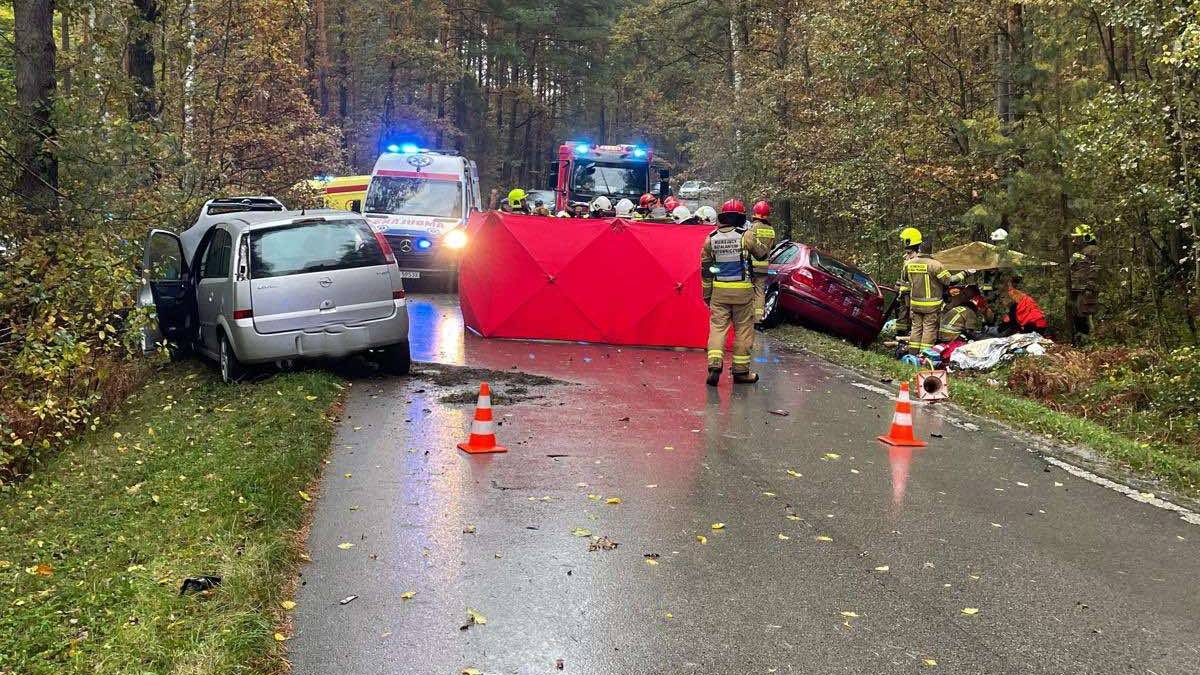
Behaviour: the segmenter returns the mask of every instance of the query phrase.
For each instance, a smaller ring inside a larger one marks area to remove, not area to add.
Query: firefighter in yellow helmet
[[[503,210],[513,213],[517,213],[530,214],[530,209],[527,200],[527,194],[522,188],[514,188],[508,194],[507,200]]]
[[[903,338],[906,342],[911,333],[911,315],[909,303],[909,287],[904,275],[903,262],[900,277],[897,286],[897,295],[896,304],[897,308],[896,331],[897,340]],[[922,240],[921,232],[913,227],[903,229],[900,235],[901,240],[907,247],[907,242],[914,241],[919,245]]]
[[[776,234],[770,221],[770,207],[767,201],[760,200],[753,205],[750,220],[750,226],[753,230],[756,237],[767,251],[767,255],[752,260],[752,281],[754,288],[754,309],[755,323],[760,325],[763,320],[766,287],[767,287],[770,252],[774,249],[776,242]]]
[[[706,238],[701,251],[700,260],[703,296],[710,309],[710,330],[707,344],[708,368],[707,385],[717,386],[723,367],[726,336],[731,322],[734,328],[733,361],[731,369],[735,383],[755,383],[758,379],[757,374],[750,372],[751,353],[754,337],[754,293],[751,277],[751,261],[755,258],[765,258],[768,252],[755,236],[753,229],[741,229],[746,220],[746,208],[741,200],[731,199],[724,203],[718,216],[719,227]]]
[[[907,228],[900,234],[905,250],[905,257],[902,279],[908,290],[911,322],[911,331],[908,342],[908,352],[917,357],[924,349],[933,347],[938,336],[944,286],[960,282],[964,279],[964,273],[952,274],[937,260],[920,252],[922,241],[921,233],[914,228]]]
[[[1071,235],[1073,249],[1070,267],[1070,279],[1071,309],[1073,316],[1074,331],[1077,342],[1090,335],[1094,327],[1093,316],[1099,308],[1099,292],[1098,285],[1100,248],[1097,244],[1095,235],[1090,225],[1080,224],[1074,230]]]

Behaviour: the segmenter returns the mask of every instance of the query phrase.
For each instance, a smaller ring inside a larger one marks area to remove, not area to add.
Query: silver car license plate
[[[421,278],[421,273],[418,271],[404,270],[400,270],[399,273],[400,278],[405,279],[417,279]]]

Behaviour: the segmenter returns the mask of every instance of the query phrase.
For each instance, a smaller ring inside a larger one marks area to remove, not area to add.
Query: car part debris
[[[347,605],[355,600],[360,596],[354,595],[350,595],[340,600],[339,603],[341,605]]]
[[[205,576],[188,577],[183,580],[180,590],[180,596],[192,593],[197,593],[212,590],[222,583],[222,577],[218,576],[205,575]]]

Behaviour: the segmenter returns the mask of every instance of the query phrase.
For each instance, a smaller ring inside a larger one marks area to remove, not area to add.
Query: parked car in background
[[[213,220],[202,233],[193,253],[188,256],[181,236],[157,228],[149,232],[143,259],[143,285],[138,304],[154,308],[158,325],[147,334],[145,347],[149,352],[165,339],[174,354],[187,354],[194,350],[217,361],[223,381],[238,381],[247,365],[286,362],[298,359],[346,356],[369,351],[386,371],[403,375],[410,369],[408,318],[404,290],[395,258],[383,234],[373,230],[362,216],[346,211],[315,210],[307,211],[239,211]]]
[[[681,183],[678,193],[678,197],[685,199],[695,199],[701,196],[701,191],[704,185],[700,180],[689,180]]]
[[[865,347],[875,340],[883,326],[884,300],[881,288],[864,272],[808,245],[788,241],[778,245],[771,254],[769,271],[770,277],[764,305],[764,326],[773,326],[790,319],[843,338]]]

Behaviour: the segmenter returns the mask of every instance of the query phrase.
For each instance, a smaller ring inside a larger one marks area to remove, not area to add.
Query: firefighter
[[[530,210],[527,201],[527,194],[523,189],[515,188],[508,193],[508,197],[503,210],[507,212],[529,214]]]
[[[691,225],[700,223],[700,219],[693,215],[686,205],[679,204],[672,210],[671,217],[672,221],[677,224]]]
[[[593,199],[589,206],[589,218],[610,218],[615,216],[615,212],[612,207],[611,200],[607,197],[602,195]]]
[[[900,279],[897,284],[897,292],[896,305],[897,309],[896,330],[897,339],[906,342],[910,339],[911,325],[911,315],[909,303],[909,288],[904,271],[904,258],[902,264]],[[919,245],[922,239],[920,231],[912,226],[901,231],[900,238],[906,248],[909,241],[915,241]]]
[[[751,280],[751,259],[766,257],[767,250],[756,238],[753,231],[742,229],[746,219],[745,205],[740,200],[730,199],[722,205],[718,220],[720,226],[705,239],[700,256],[703,296],[710,309],[710,328],[707,346],[708,370],[707,385],[717,386],[723,368],[725,340],[730,324],[734,326],[733,362],[731,370],[735,383],[755,383],[759,376],[750,371],[751,351],[753,344],[753,286]]]
[[[770,205],[765,201],[760,200],[753,205],[750,226],[759,242],[763,245],[767,254],[761,257],[755,257],[752,261],[752,281],[754,289],[754,311],[755,323],[760,326],[763,319],[765,299],[765,293],[768,279],[769,255],[774,248],[776,241],[776,234],[770,222]]]
[[[976,338],[982,330],[982,324],[979,315],[976,311],[974,301],[975,287],[960,284],[950,287],[949,292],[950,299],[946,310],[942,315],[937,339],[941,342],[953,342],[961,338],[971,340]]]
[[[1098,309],[1098,260],[1100,252],[1093,230],[1090,225],[1082,224],[1075,228],[1071,235],[1073,248],[1077,249],[1072,253],[1070,266],[1072,306],[1074,317],[1073,321],[1076,336],[1080,338],[1090,335],[1094,327],[1093,316]]]
[[[662,202],[664,209],[668,214],[673,214],[676,208],[683,204],[677,198],[672,195],[668,195]]]
[[[547,217],[552,215],[551,210],[546,206],[542,200],[536,200],[533,211],[533,215],[545,216]]]
[[[914,228],[907,228],[900,234],[905,247],[905,259],[903,271],[903,280],[908,286],[911,327],[908,349],[910,355],[919,356],[923,350],[934,346],[938,333],[944,285],[961,282],[965,275],[961,273],[952,274],[937,260],[920,252],[922,240],[921,233]]]
[[[633,217],[634,213],[634,205],[632,201],[626,198],[623,198],[618,201],[615,207],[615,211],[616,217],[628,219]]]
[[[696,210],[695,215],[701,224],[716,225],[717,223],[717,214],[715,208],[705,205],[700,207]]]
[[[644,220],[649,219],[652,211],[657,205],[658,201],[656,197],[649,193],[644,193],[639,199],[639,203],[634,218],[640,220]]]

